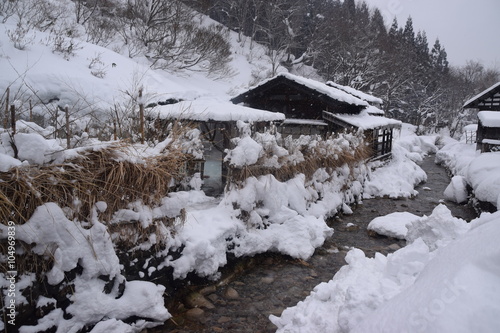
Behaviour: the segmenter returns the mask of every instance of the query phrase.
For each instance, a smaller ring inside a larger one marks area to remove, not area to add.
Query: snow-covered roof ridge
[[[464,103],[463,107],[466,108],[467,106],[490,92],[500,86],[500,82],[495,83],[495,84],[481,92],[468,100]]]
[[[369,103],[374,103],[383,104],[383,100],[379,98],[351,87],[347,86],[341,85],[332,81],[328,81],[327,80],[326,85],[339,89],[348,93],[365,101]]]
[[[225,101],[219,101],[215,99],[198,99],[191,101],[182,101],[178,103],[161,106],[154,109],[151,113],[157,113],[160,119],[186,119],[200,121],[235,121],[239,120],[252,122],[257,121],[281,121],[285,119],[284,114],[280,113],[255,109],[235,104]]]
[[[275,76],[262,81],[256,85],[250,88],[246,91],[249,91],[262,86],[272,81],[282,77],[306,87],[310,89],[315,90],[333,99],[347,103],[352,105],[363,106],[368,106],[369,104],[365,101],[353,95],[334,87],[325,84],[315,80],[296,75],[286,72],[279,73]],[[246,94],[244,93],[239,95]]]

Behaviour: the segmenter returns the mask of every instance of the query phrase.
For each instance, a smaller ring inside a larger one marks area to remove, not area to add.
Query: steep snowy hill
[[[151,62],[145,57],[130,58],[114,51],[123,48],[122,44],[107,48],[85,42],[85,35],[76,40],[73,55],[55,53],[47,42],[50,38],[48,32],[31,31],[29,42],[23,50],[14,47],[14,43],[9,36],[16,28],[16,20],[12,17],[0,26],[0,97],[5,98],[7,88],[10,88],[10,101],[16,101],[17,107],[26,118],[30,100],[35,114],[46,114],[48,108],[69,106],[71,114],[81,117],[88,114],[101,119],[108,119],[117,108],[137,100],[139,89],[143,89],[143,101],[146,105],[172,99],[193,100],[203,96],[220,100],[227,100],[233,95],[252,84],[270,75],[270,64],[264,48],[254,42],[251,46],[249,40],[238,41],[237,34],[231,31],[228,34],[232,54],[228,69],[222,74],[212,75],[192,70],[173,71],[157,70],[151,68]],[[205,25],[218,23],[200,15],[200,24]]]

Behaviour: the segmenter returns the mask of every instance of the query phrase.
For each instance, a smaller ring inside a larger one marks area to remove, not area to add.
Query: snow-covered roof
[[[315,80],[306,78],[292,74],[288,73],[279,73],[277,76],[267,79],[252,87],[248,91],[253,90],[281,77],[282,77],[306,87],[310,89],[315,90],[333,99],[353,105],[362,106],[368,106],[367,102],[346,92],[341,90],[334,87],[329,86],[325,84]],[[245,94],[244,92],[240,96]],[[234,98],[235,100],[238,96]]]
[[[384,111],[374,106],[370,105],[365,109],[364,110],[368,113],[374,115],[384,115],[385,113]]]
[[[484,127],[500,127],[500,112],[496,111],[481,111],[478,113],[478,117]]]
[[[359,90],[355,89],[351,87],[338,84],[332,81],[327,81],[326,85],[339,89],[348,93],[365,101],[369,103],[372,103],[383,104],[383,100],[379,98],[363,92]]]
[[[320,120],[302,119],[290,119],[290,118],[283,121],[283,124],[288,125],[306,125],[323,126],[327,126],[328,124],[324,121]]]
[[[399,127],[403,124],[401,121],[380,116],[376,116],[368,114],[365,110],[359,114],[355,115],[347,114],[335,114],[328,112],[323,112],[330,118],[339,120],[342,122],[360,129],[365,130],[373,129],[383,127]]]
[[[281,113],[260,110],[233,104],[229,102],[222,102],[217,100],[207,99],[201,99],[192,101],[183,101],[178,103],[158,107],[151,111],[154,115],[156,111],[160,119],[186,119],[200,121],[235,121],[239,120],[251,122],[260,121],[281,121],[285,119],[285,115]]]
[[[498,87],[500,87],[500,82],[497,82],[497,83],[486,89],[475,96],[466,101],[463,106],[464,108],[473,107],[471,104],[475,102],[477,100],[483,98],[483,97],[491,92]]]

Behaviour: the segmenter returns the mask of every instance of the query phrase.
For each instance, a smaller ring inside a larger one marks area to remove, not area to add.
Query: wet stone
[[[400,249],[401,248],[398,244],[394,243],[394,244],[389,245],[387,248],[392,251],[396,251]]]
[[[264,284],[270,284],[274,282],[275,278],[272,276],[268,276],[261,278],[260,282]]]
[[[215,292],[216,292],[216,286],[208,286],[206,287],[201,289],[199,292],[201,295],[206,295],[211,294]]]
[[[231,320],[231,318],[226,316],[223,316],[221,317],[216,321],[220,324],[225,323],[232,321]]]
[[[224,297],[227,299],[234,300],[239,298],[239,294],[235,289],[231,287],[227,287],[226,292],[225,290]]]
[[[194,308],[189,310],[186,313],[186,317],[190,320],[200,320],[203,316],[205,311],[199,308]]]
[[[201,294],[196,292],[193,292],[187,296],[185,301],[188,306],[192,308],[201,308],[214,309],[215,307],[210,301]]]
[[[361,228],[357,225],[352,223],[348,223],[345,228],[346,231],[350,232],[359,230]]]
[[[210,300],[210,301],[214,303],[218,301],[219,300],[219,296],[216,294],[211,294],[206,297]]]

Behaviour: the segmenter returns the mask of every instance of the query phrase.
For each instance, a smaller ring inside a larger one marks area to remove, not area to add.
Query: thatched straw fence
[[[26,166],[14,168],[7,172],[0,173],[0,219],[5,222],[13,221],[17,224],[23,224],[29,219],[37,207],[48,202],[55,202],[61,207],[68,207],[72,213],[72,217],[82,221],[88,220],[96,202],[101,201],[107,203],[107,210],[99,215],[99,219],[104,222],[108,222],[116,211],[126,207],[131,202],[139,200],[148,205],[158,204],[162,198],[168,194],[170,184],[172,179],[180,179],[184,176],[183,169],[190,156],[178,151],[169,151],[168,154],[145,158],[138,163],[122,158],[126,148],[126,144],[115,144],[108,147],[83,151],[79,156],[60,165],[40,166]]]
[[[241,184],[249,177],[257,177],[263,175],[271,174],[279,181],[284,182],[289,180],[300,174],[304,174],[307,179],[311,179],[312,175],[320,168],[327,168],[334,170],[341,167],[346,164],[350,167],[367,160],[372,156],[372,148],[365,141],[358,138],[359,142],[349,145],[349,147],[330,147],[325,142],[314,148],[303,151],[304,160],[297,163],[293,161],[287,161],[277,168],[271,167],[265,167],[259,160],[256,164],[239,168],[233,166],[229,168],[229,172],[228,183]],[[332,150],[325,154],[325,149]]]

